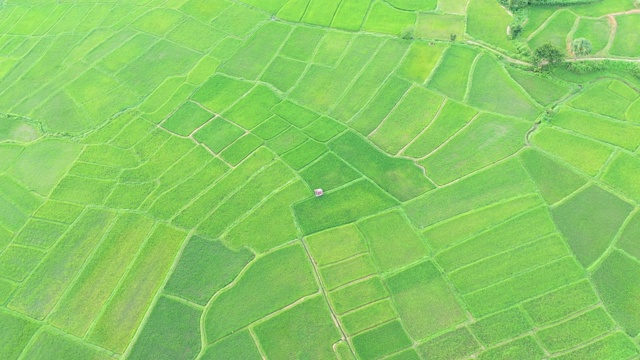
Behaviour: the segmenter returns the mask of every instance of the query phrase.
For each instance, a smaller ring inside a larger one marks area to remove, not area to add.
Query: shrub
[[[552,66],[560,63],[564,60],[564,56],[560,49],[559,49],[550,43],[545,43],[534,50],[533,62],[539,67]]]
[[[576,57],[578,56],[582,56],[587,55],[591,53],[592,47],[591,43],[588,39],[584,38],[578,38],[574,40],[573,40],[571,45],[572,51]]]

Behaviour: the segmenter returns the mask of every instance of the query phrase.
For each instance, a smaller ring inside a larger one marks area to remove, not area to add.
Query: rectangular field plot
[[[527,195],[529,196],[518,197],[485,207],[479,208],[428,228],[423,233],[424,237],[430,245],[438,251],[467,239],[481,232],[497,225],[528,210],[539,206],[543,204],[542,199],[536,195]]]
[[[149,234],[154,223],[151,219],[138,215],[131,215],[120,216],[114,223],[93,256],[89,261],[78,278],[62,298],[51,315],[50,322],[59,328],[79,337],[83,337],[94,320],[98,315],[127,269],[129,265],[134,259],[137,251]]]
[[[215,153],[219,153],[219,152],[245,133],[245,131],[228,121],[219,117],[217,117],[197,131],[193,136],[195,140],[203,144]]]
[[[45,249],[51,247],[60,237],[67,230],[67,226],[54,222],[45,221],[37,219],[30,219],[20,231],[16,235],[13,241],[17,244],[39,247]]]
[[[0,329],[0,335],[3,340],[0,344],[0,353],[7,359],[18,359],[21,353],[40,326],[40,325],[33,321],[15,314],[6,310],[0,310],[0,321],[3,325]]]
[[[533,134],[532,139],[534,145],[556,156],[574,166],[587,174],[592,176],[596,175],[613,151],[614,149],[603,144],[587,138],[577,136],[554,128],[544,127]]]
[[[270,84],[282,92],[288,92],[296,83],[307,67],[307,64],[301,61],[291,59],[279,56],[276,56],[266,69],[264,73],[261,76],[261,80]]]
[[[637,211],[630,219],[625,222],[624,228],[620,235],[616,244],[619,248],[623,250],[637,259],[640,260],[640,244],[637,240],[640,235],[640,216]]]
[[[96,347],[91,347],[84,343],[72,338],[61,332],[50,327],[46,327],[35,335],[35,338],[23,354],[26,358],[35,359],[75,359],[98,360],[107,360],[112,358],[109,352],[102,349],[98,351]]]
[[[281,101],[278,95],[264,85],[257,85],[228,110],[223,113],[224,117],[237,125],[247,129],[251,129],[255,127],[271,116],[270,109]]]
[[[383,150],[390,154],[395,155],[415,138],[433,119],[442,105],[444,100],[440,95],[420,87],[415,86],[410,89],[391,112],[383,121],[379,127],[368,137]]]
[[[150,314],[128,357],[132,359],[142,359],[168,357],[172,358],[187,357],[196,357],[201,345],[199,320],[202,311],[179,302],[161,296]]]
[[[446,50],[446,47],[440,44],[436,45],[428,44],[425,42],[413,42],[403,61],[398,68],[397,75],[413,82],[421,84],[428,78],[439,61],[442,53]]]
[[[340,319],[342,324],[349,335],[354,335],[368,329],[375,327],[380,324],[391,320],[397,317],[397,315],[391,300],[387,299],[381,300],[343,315]]]
[[[11,245],[4,250],[0,256],[0,275],[4,278],[19,282],[23,281],[40,262],[46,253],[34,249]]]
[[[421,169],[407,159],[393,158],[378,150],[364,139],[351,132],[347,132],[329,143],[329,148],[354,167],[400,201],[406,201],[433,189],[434,185],[425,177]],[[402,178],[402,182],[397,181]]]
[[[472,121],[469,126],[459,132],[445,144],[420,162],[425,168],[427,175],[438,184],[444,184],[469,174],[484,167],[488,166],[514,153],[523,147],[525,133],[529,130],[531,125],[513,118],[502,117],[498,115],[482,113]]]
[[[238,80],[222,75],[216,74],[208,80],[193,94],[192,99],[205,107],[215,113],[221,113],[228,108],[252,88],[251,83]]]
[[[435,190],[407,203],[404,207],[408,216],[417,227],[422,228],[470,211],[479,207],[490,205],[496,202],[533,192],[535,188],[524,168],[518,161],[510,160],[473,175],[463,180],[442,188]]]
[[[528,43],[531,49],[535,49],[546,43],[550,43],[554,46],[561,49],[566,49],[567,37],[570,31],[571,31],[576,19],[576,15],[570,11],[557,11],[553,16],[553,18],[544,24],[544,27],[540,30],[531,38],[530,38]]]
[[[635,281],[630,281],[627,279],[637,279],[640,274],[640,264],[618,250],[610,254],[594,274],[594,282],[603,301],[609,313],[616,321],[630,336],[635,337],[640,333],[640,305],[636,300],[640,293],[640,284]]]
[[[492,256],[457,270],[449,274],[449,278],[459,291],[465,293],[476,290],[507,279],[520,273],[556,260],[564,256],[571,255],[561,236],[553,235],[524,245],[508,252],[503,253]]]
[[[316,233],[305,238],[304,241],[308,244],[309,250],[314,260],[318,265],[322,266],[337,262],[368,251],[368,248],[363,237],[354,224],[350,224],[342,227],[339,227]]]
[[[559,163],[543,153],[534,149],[529,148],[520,153],[520,156],[526,169],[536,184],[539,190],[541,195],[548,204],[553,204],[565,198],[587,183],[587,178],[579,175],[565,166]]]
[[[599,307],[583,314],[554,326],[537,332],[537,335],[545,348],[552,352],[556,352],[567,349],[588,341],[615,329],[614,323],[603,308]]]
[[[354,31],[359,30],[371,3],[365,0],[342,0],[342,1],[335,14],[331,26],[333,27],[341,29]]]
[[[257,360],[261,360],[262,358],[256,344],[248,330],[242,330],[219,341],[209,347],[201,358],[207,360],[226,359],[236,359]]]
[[[630,151],[635,150],[640,144],[640,127],[626,123],[616,121],[579,111],[572,110],[564,108],[554,116],[551,123],[555,125],[584,135],[588,137],[608,143],[612,145],[621,147]]]
[[[633,209],[632,205],[601,188],[597,186],[590,186],[552,210],[553,217],[559,229],[562,233],[579,261],[587,268],[602,256],[612,242],[627,217]]]
[[[403,327],[400,321],[392,321],[381,326],[355,336],[352,340],[356,352],[362,360],[378,359],[386,355],[388,355],[411,346],[412,342]]]
[[[321,296],[316,296],[297,305],[256,326],[254,330],[257,338],[266,355],[275,359],[290,359],[298,357],[305,358],[333,358],[333,346],[340,338],[340,334],[333,321],[325,300]]]
[[[381,299],[388,297],[387,290],[379,277],[373,276],[337,289],[329,293],[329,298],[337,314],[342,314]]]
[[[455,101],[447,100],[435,118],[412,142],[401,154],[415,158],[421,158],[435,151],[457,132],[461,129],[470,121],[474,118],[478,111],[463,104]]]
[[[545,207],[540,207],[513,218],[505,222],[487,230],[466,241],[447,249],[436,256],[438,263],[447,271],[452,271],[498,253],[510,250],[550,234],[556,230],[550,215]],[[522,229],[530,229],[527,231],[522,231]]]
[[[42,261],[13,297],[9,303],[8,307],[29,315],[38,319],[42,319],[50,312],[73,280],[78,274],[103,235],[107,230],[115,217],[113,213],[103,210],[91,209],[86,211]]]
[[[416,21],[416,14],[414,13],[400,10],[392,6],[385,2],[373,2],[363,25],[363,30],[368,31],[396,35],[401,35],[403,30],[410,26],[414,25]]]
[[[477,317],[491,314],[500,310],[514,305],[520,302],[540,295],[562,286],[583,278],[585,274],[583,269],[573,258],[567,257],[547,265],[519,275],[512,277],[507,280],[484,289],[465,295],[464,300],[470,312]]]
[[[559,320],[581,310],[598,302],[599,300],[592,286],[588,280],[583,280],[558,289],[536,298],[523,303],[522,307],[537,326],[545,325]]]
[[[610,81],[603,81],[592,86],[584,92],[578,97],[569,102],[569,105],[575,108],[625,121],[625,112],[632,102],[609,89]]]
[[[260,258],[249,265],[246,271],[236,281],[235,285],[215,298],[205,316],[204,321],[207,339],[210,343],[222,338],[288,305],[305,296],[318,291],[311,264],[301,244],[295,244],[280,249]]]
[[[294,212],[303,233],[308,234],[352,222],[368,215],[371,215],[397,205],[397,201],[385,193],[368,180],[360,180],[346,187],[330,192],[319,198],[312,198],[296,204],[293,206]]]
[[[400,211],[396,210],[371,217],[358,223],[358,227],[363,233],[368,241],[370,251],[377,264],[379,269],[383,272],[393,270],[409,264],[422,258],[428,255],[428,250],[426,245]]]
[[[187,102],[182,106],[166,120],[162,124],[162,126],[169,131],[182,136],[188,136],[196,129],[203,125],[207,121],[214,117],[214,115],[192,102]]]
[[[464,327],[457,330],[446,333],[428,341],[428,342],[421,344],[418,349],[424,358],[436,360],[458,359],[465,358],[481,349],[477,341],[466,327]]]
[[[558,357],[555,359],[562,360],[596,360],[609,358],[612,359],[631,359],[638,355],[638,349],[636,344],[625,334],[621,332],[617,332],[591,344]]]
[[[433,263],[428,261],[414,266],[399,273],[384,279],[395,302],[397,310],[409,333],[415,339],[423,339],[452,327],[467,320],[467,317],[448,284],[438,269]]]
[[[349,125],[355,130],[366,136],[376,129],[400,100],[411,86],[411,83],[407,81],[391,75],[378,90],[372,100],[357,114],[350,120]]]
[[[451,46],[444,54],[442,60],[428,83],[428,87],[438,91],[454,99],[462,101],[466,93],[470,73],[472,65],[478,54],[474,49],[464,46]]]
[[[480,360],[486,360],[509,359],[511,358],[516,359],[545,359],[545,352],[531,336],[527,336],[484,352],[477,358]]]
[[[487,346],[491,346],[514,337],[516,337],[532,329],[533,327],[526,315],[523,311],[515,307],[484,318],[473,323],[470,327],[473,332],[480,341]]]
[[[337,287],[345,284],[365,277],[376,273],[376,269],[369,254],[360,254],[341,262],[329,265],[320,269],[320,274],[327,290],[331,290]]]
[[[539,75],[535,73],[527,72],[518,70],[512,67],[507,67],[507,70],[512,78],[514,80],[537,102],[543,106],[547,106],[559,100],[571,90],[570,86],[568,84]]]
[[[640,157],[630,155],[626,153],[620,153],[611,163],[608,167],[603,177],[604,182],[628,196],[633,200],[640,201],[640,184],[637,180],[637,175],[640,170]]]

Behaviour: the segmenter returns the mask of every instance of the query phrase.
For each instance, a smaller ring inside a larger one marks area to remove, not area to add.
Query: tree
[[[571,49],[572,47],[572,51],[576,57],[578,56],[582,56],[587,55],[591,53],[592,48],[591,44],[589,40],[585,38],[578,38],[574,40],[573,39]]]
[[[536,65],[541,68],[548,65],[555,65],[560,63],[564,60],[564,56],[560,49],[559,49],[550,43],[545,43],[534,50],[533,60]]]

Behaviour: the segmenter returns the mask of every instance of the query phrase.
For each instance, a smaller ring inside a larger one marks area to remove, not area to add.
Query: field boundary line
[[[479,51],[476,55],[471,63],[469,70],[465,92],[462,99],[462,103],[467,104],[469,103],[469,100],[471,89],[473,85],[473,79],[475,75],[475,70],[479,61],[480,58],[484,55],[482,51]],[[480,110],[474,107],[473,108],[475,109],[479,111],[481,111]]]
[[[483,112],[479,110],[473,117],[469,119],[467,123],[457,130],[450,136],[434,149],[425,155],[421,157],[415,159],[415,161],[422,161],[426,159],[430,156],[438,151],[449,143],[454,138],[472,124]],[[445,185],[440,185],[443,186]]]
[[[343,327],[330,300],[329,300],[327,291],[324,283],[320,275],[317,265],[308,248],[306,243],[303,237],[300,241],[305,251],[307,258],[311,264],[316,282],[319,288],[320,293],[325,301],[326,304],[330,312],[334,324],[338,329],[342,336],[342,340],[346,342],[352,354],[355,354],[354,347],[350,340],[351,340],[346,331]]]

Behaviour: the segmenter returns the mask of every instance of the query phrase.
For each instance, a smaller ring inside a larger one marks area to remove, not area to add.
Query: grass
[[[580,262],[586,267],[590,266],[603,255],[616,235],[619,229],[633,208],[632,205],[596,186],[590,186],[567,200],[552,211],[556,223],[559,229],[564,235],[569,245]],[[584,208],[584,204],[594,202],[601,204],[600,208],[588,210]]]
[[[397,310],[409,334],[415,339],[423,339],[466,321],[467,317],[448,283],[433,262],[428,261],[413,266],[387,278],[386,282],[396,305]]]
[[[640,141],[637,131],[640,82],[625,68],[574,73],[564,66],[548,71],[527,71],[531,48],[549,40],[563,49],[568,37],[590,38],[597,58],[631,57],[636,14],[612,15],[634,9],[633,0],[605,1],[583,5],[533,6],[513,15],[494,0],[240,0],[182,0],[165,2],[8,2],[0,10],[0,324],[0,357],[10,359],[202,358],[207,359],[379,359],[622,359],[638,357],[638,237],[640,215],[634,206],[640,195],[635,179]],[[526,16],[523,32],[512,42],[507,31]],[[609,14],[618,21],[617,34],[609,45]]]
[[[304,296],[315,292],[317,288],[312,274],[312,270],[301,245],[295,244],[276,251],[252,263],[237,281],[235,285],[214,299],[204,316],[205,322],[206,339],[211,343],[226,336],[295,301]]]

